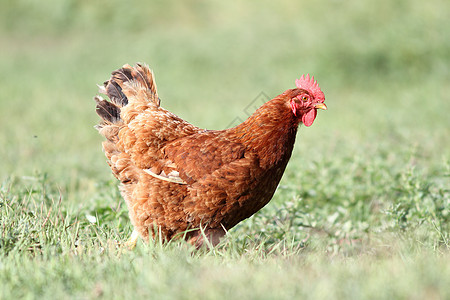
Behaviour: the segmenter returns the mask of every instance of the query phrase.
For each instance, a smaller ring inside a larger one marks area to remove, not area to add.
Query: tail
[[[102,120],[95,128],[110,141],[111,134],[108,134],[110,129],[104,130],[111,126],[120,126],[123,122],[120,116],[121,108],[125,106],[129,103],[129,98],[135,101],[143,101],[147,104],[152,103],[158,107],[161,103],[157,93],[157,89],[153,73],[147,65],[137,63],[136,67],[132,67],[128,64],[113,72],[111,77],[108,81],[104,82],[103,86],[99,86],[99,93],[104,94],[110,99],[110,101],[103,99],[100,95],[94,98],[97,104],[96,111]]]
[[[160,102],[158,95],[153,73],[146,64],[136,64],[136,66],[124,65],[122,68],[112,72],[111,78],[99,87],[99,93],[106,95],[109,99],[109,101],[98,95],[93,99],[97,102],[96,109],[96,113],[100,116],[101,122],[94,127],[107,139],[103,143],[103,149],[115,176],[124,183],[130,181],[128,176],[124,176],[126,166],[130,166],[129,156],[121,148],[119,141],[119,131],[122,126],[126,125],[121,116],[121,110],[130,103],[138,104],[142,101],[142,104],[159,106]]]

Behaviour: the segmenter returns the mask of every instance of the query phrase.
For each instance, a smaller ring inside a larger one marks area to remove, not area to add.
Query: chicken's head
[[[324,93],[321,90],[318,84],[314,79],[314,77],[310,77],[308,73],[307,76],[303,75],[295,82],[298,89],[295,89],[295,96],[290,100],[290,104],[292,111],[296,117],[300,118],[303,124],[308,127],[312,125],[315,119],[317,113],[317,109],[322,109],[326,110],[327,106],[323,103],[325,99]]]

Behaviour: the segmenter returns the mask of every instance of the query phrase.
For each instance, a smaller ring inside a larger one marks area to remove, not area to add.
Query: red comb
[[[325,98],[324,94],[321,90],[317,82],[318,81],[315,81],[313,75],[311,78],[309,74],[305,75],[307,76],[303,75],[299,78],[301,79],[296,79],[295,83],[297,87],[306,90],[311,94],[314,96],[315,100],[319,101],[320,102],[324,102]]]

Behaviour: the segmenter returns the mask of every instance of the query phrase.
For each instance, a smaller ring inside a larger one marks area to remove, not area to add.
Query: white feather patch
[[[144,169],[143,171],[152,176],[158,179],[169,182],[180,184],[187,184],[186,182],[182,180],[179,176],[179,172],[175,171],[171,171],[168,175],[165,175],[165,173],[163,173],[160,175],[154,173],[149,169]]]

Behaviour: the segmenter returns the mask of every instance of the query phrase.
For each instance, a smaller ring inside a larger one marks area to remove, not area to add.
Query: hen
[[[213,246],[217,244],[226,231],[258,211],[270,201],[283,174],[292,152],[299,122],[311,127],[318,109],[326,109],[325,98],[316,81],[308,75],[296,80],[296,88],[287,90],[263,105],[243,123],[233,128],[222,130],[206,130],[194,126],[161,107],[153,74],[147,65],[138,64],[134,67],[126,65],[112,73],[112,77],[101,86],[99,92],[108,96],[109,101],[96,95],[96,111],[103,121],[95,127],[106,139],[103,143],[103,149],[113,173],[120,182],[120,191],[127,205],[134,231],[127,245],[133,247],[140,235],[147,242],[150,235],[160,235],[165,241],[180,236],[199,248],[206,237]]]

